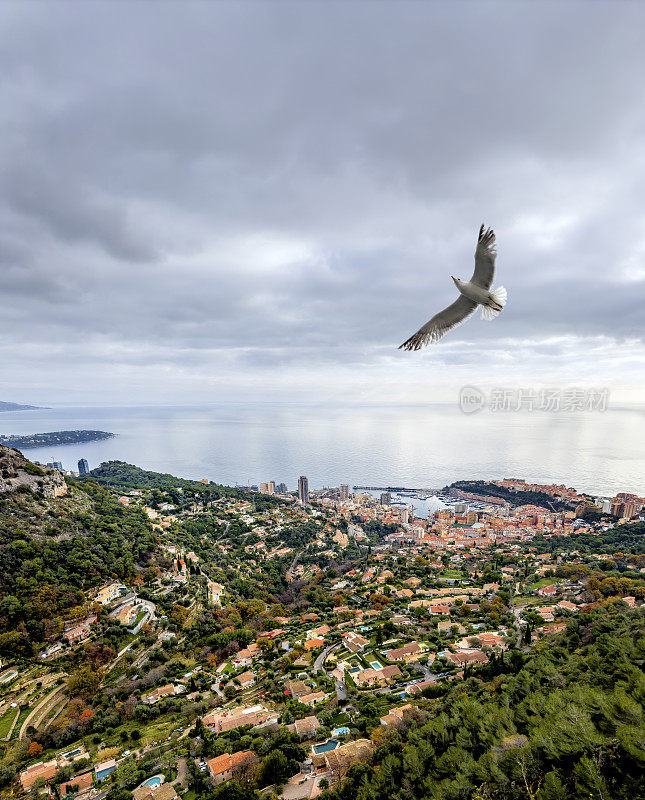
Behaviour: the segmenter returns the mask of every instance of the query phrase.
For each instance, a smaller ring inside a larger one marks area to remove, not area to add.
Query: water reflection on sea
[[[65,407],[0,414],[0,434],[16,434],[75,429],[101,429],[119,434],[115,438],[90,443],[27,450],[29,457],[40,461],[61,460],[65,468],[74,469],[79,458],[86,458],[92,466],[116,458],[145,468],[193,478],[203,477],[229,484],[243,484],[274,480],[295,488],[299,475],[307,475],[313,488],[346,484],[439,488],[457,479],[523,477],[535,481],[564,483],[585,491],[607,495],[623,490],[645,493],[645,448],[642,410],[613,409],[603,413],[488,413],[464,415],[454,406],[441,405],[350,408],[260,404],[243,406],[219,405],[193,407]]]

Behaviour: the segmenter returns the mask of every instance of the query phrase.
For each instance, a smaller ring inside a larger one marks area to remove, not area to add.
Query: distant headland
[[[74,444],[111,438],[117,434],[95,430],[75,430],[73,431],[61,431],[31,434],[0,436],[0,444],[11,448],[22,449]]]
[[[42,409],[47,407],[41,407],[29,405],[25,405],[11,402],[4,401],[0,401],[0,412],[11,411],[33,410]]]

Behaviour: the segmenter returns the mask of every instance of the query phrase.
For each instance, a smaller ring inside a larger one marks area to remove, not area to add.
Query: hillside
[[[0,401],[0,412],[9,411],[34,410],[43,408],[45,407],[41,407],[29,405],[24,405],[16,403],[4,401]]]
[[[221,497],[230,497],[250,500],[254,498],[257,508],[281,505],[284,501],[274,497],[231,487],[209,481],[205,482],[177,477],[170,474],[144,470],[134,465],[115,460],[103,463],[80,480],[91,479],[102,485],[120,490],[137,489],[144,491],[171,491],[175,502],[179,502],[176,490],[182,490],[185,499],[190,496],[211,500]]]
[[[10,435],[0,436],[0,444],[9,447],[23,449],[42,447],[46,447],[95,441],[111,438],[116,434],[97,430],[67,430],[30,434]]]
[[[114,771],[98,789],[107,800],[133,800],[141,783],[161,774],[182,800],[253,800],[304,797],[302,790],[318,789],[320,800],[540,800],[628,800],[644,796],[645,598],[641,569],[645,555],[635,555],[643,529],[633,524],[596,535],[589,525],[584,540],[554,536],[475,549],[441,547],[442,555],[379,547],[386,521],[370,519],[377,507],[355,508],[350,518],[364,529],[364,545],[349,536],[344,506],[308,506],[109,461],[81,480],[63,480],[58,472],[30,464],[20,452],[2,449],[3,490],[0,496],[0,681],[0,796],[38,796],[30,780],[47,763],[55,799],[69,796],[63,788],[114,757]],[[250,768],[213,787],[202,762],[247,752]],[[622,555],[569,557],[565,552],[570,546],[622,550]],[[300,769],[309,756],[319,773],[315,783]],[[70,764],[54,758],[80,750],[83,758]],[[105,589],[100,598],[91,588],[101,584]],[[556,594],[540,595],[548,583]],[[330,738],[343,744],[327,749]]]
[[[443,490],[455,489],[483,496],[488,496],[502,499],[514,506],[529,505],[536,505],[552,511],[562,511],[573,510],[576,506],[553,497],[543,492],[537,491],[513,491],[491,482],[479,480],[470,480],[466,481],[456,481]]]
[[[149,521],[141,509],[124,508],[108,492],[92,482],[81,484],[65,480],[58,471],[33,465],[17,451],[0,446],[0,577],[0,655],[31,655],[35,645],[60,629],[62,621],[72,608],[84,602],[83,590],[113,576],[125,581],[136,574],[135,565],[144,565],[156,544]]]
[[[227,494],[234,490],[208,481],[204,482],[197,480],[184,479],[170,474],[144,470],[134,465],[115,460],[103,463],[90,472],[90,477],[100,484],[122,488],[143,489],[157,489],[164,490],[172,487],[200,491],[211,491],[219,487],[226,490]]]
[[[622,800],[644,796],[644,767],[643,663],[645,658],[645,619],[642,612],[627,613],[608,604],[601,612],[570,621],[564,633],[552,642],[542,641],[529,656],[516,651],[503,655],[452,686],[432,687],[428,694],[438,696],[433,705],[396,731],[384,731],[370,764],[350,768],[342,787],[321,796],[326,800],[405,800],[454,800],[470,798],[474,800],[572,800],[582,798]]]
[[[0,496],[23,490],[38,493],[47,498],[59,497],[67,494],[67,486],[61,473],[54,469],[35,465],[28,461],[19,451],[0,444]]]
[[[609,554],[620,553],[638,555],[645,555],[645,522],[635,522],[627,524],[618,525],[606,531],[595,535],[587,533],[577,533],[565,536],[551,537],[537,536],[531,541],[530,546],[539,552],[550,552],[555,553],[567,551],[576,551],[580,553],[594,553]]]

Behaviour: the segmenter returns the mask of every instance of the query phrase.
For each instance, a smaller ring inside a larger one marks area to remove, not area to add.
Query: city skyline
[[[645,666],[645,454],[644,2],[633,0],[460,0],[137,2],[129,0],[0,1],[0,104],[3,134],[0,164],[0,796],[44,800],[391,800],[644,798]]]

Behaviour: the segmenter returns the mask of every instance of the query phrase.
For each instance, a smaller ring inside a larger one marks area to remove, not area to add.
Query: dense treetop
[[[0,563],[0,655],[12,653],[32,654],[33,645],[60,631],[67,612],[85,601],[83,591],[111,577],[126,581],[136,574],[135,565],[144,566],[155,547],[156,539],[143,509],[124,507],[107,491],[92,481],[80,483],[70,481],[68,496],[45,499],[27,491],[16,492],[0,498],[0,548],[2,552]]]

